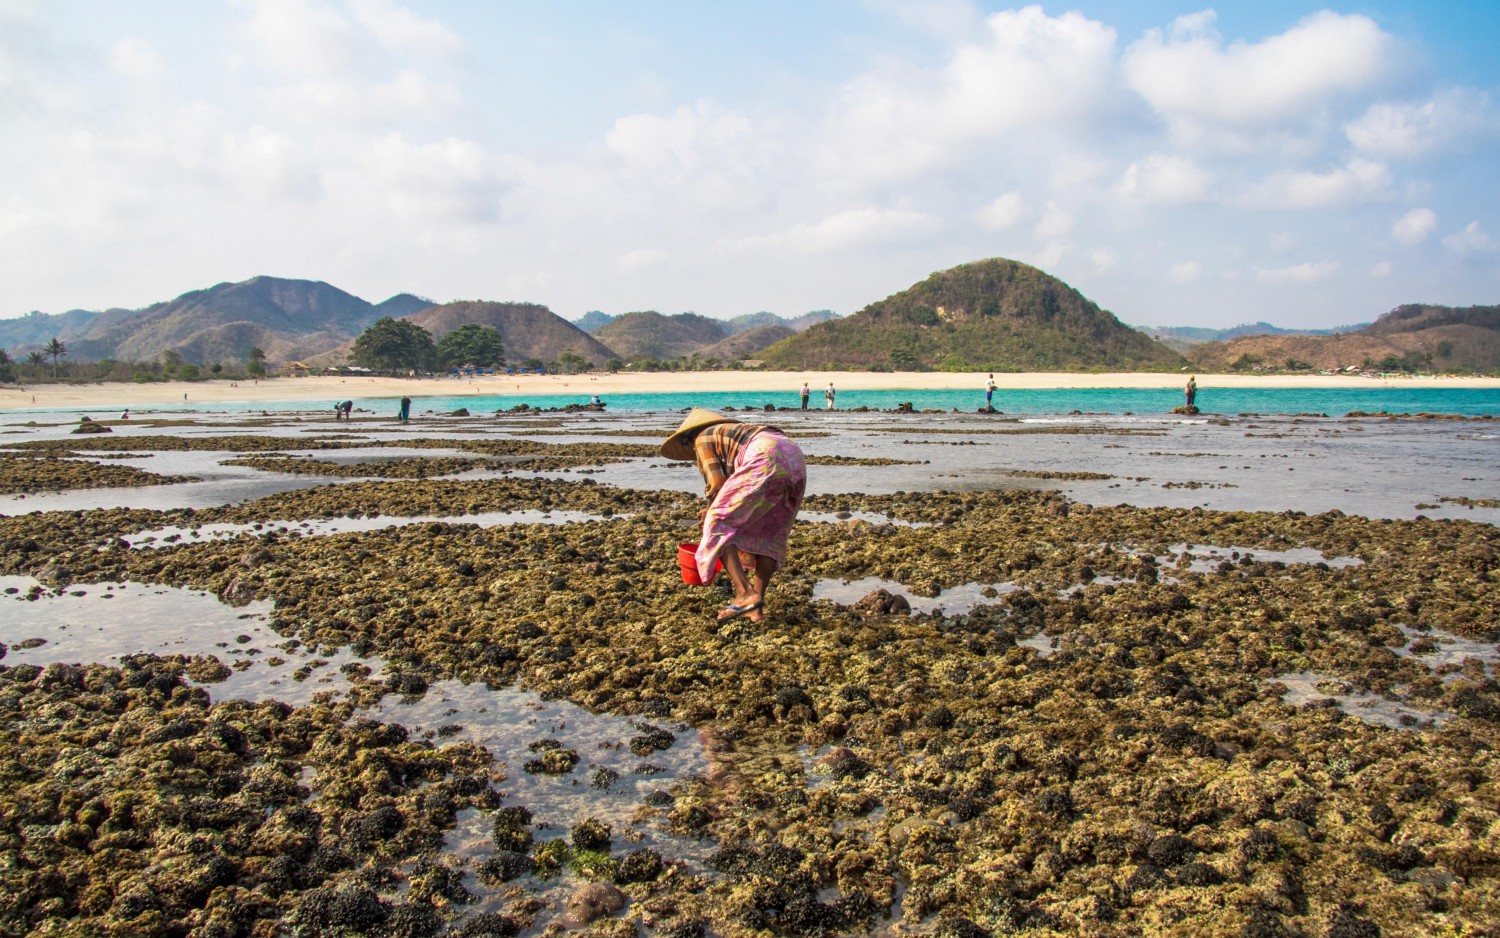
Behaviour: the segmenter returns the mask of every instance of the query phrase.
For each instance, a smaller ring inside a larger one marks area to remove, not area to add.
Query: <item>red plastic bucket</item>
[[[678,554],[683,582],[688,585],[701,586],[711,585],[713,579],[722,568],[722,562],[716,559],[713,574],[707,583],[699,576],[696,554],[698,544],[691,543],[679,544]]]

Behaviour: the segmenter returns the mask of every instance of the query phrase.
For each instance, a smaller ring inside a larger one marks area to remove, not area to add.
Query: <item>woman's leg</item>
[[[753,588],[740,557],[739,551],[731,545],[721,552],[721,560],[734,588],[735,594],[733,605],[742,606],[746,603],[753,603]]]
[[[763,603],[772,577],[777,568],[776,561],[770,557],[759,555],[745,555],[753,559],[753,582],[746,570],[739,551],[731,547],[723,552],[722,557],[726,571],[735,587],[735,598],[732,605],[742,609]],[[758,608],[742,615],[754,623],[763,620],[763,612]],[[732,616],[723,613],[721,620]]]

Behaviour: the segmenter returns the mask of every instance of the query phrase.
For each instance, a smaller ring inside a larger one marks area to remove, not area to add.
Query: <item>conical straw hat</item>
[[[695,457],[689,437],[698,430],[721,423],[739,423],[739,421],[705,409],[694,407],[677,430],[672,433],[662,444],[659,450],[662,456],[673,460],[692,461]]]

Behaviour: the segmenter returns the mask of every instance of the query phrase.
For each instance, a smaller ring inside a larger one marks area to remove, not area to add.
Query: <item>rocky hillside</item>
[[[594,336],[615,352],[617,357],[626,363],[648,359],[669,359],[690,355],[727,337],[730,331],[724,322],[693,313],[683,313],[667,316],[655,311],[628,313],[615,318],[595,331]]]
[[[1500,306],[1456,308],[1426,305],[1404,305],[1393,310],[1371,324],[1355,331],[1327,336],[1295,335],[1256,335],[1196,346],[1189,355],[1195,367],[1204,371],[1256,370],[1340,370],[1493,372],[1500,371]]]
[[[1125,325],[1065,283],[1033,267],[1009,259],[989,259],[940,272],[902,292],[875,303],[846,318],[818,324],[765,350],[760,356],[769,366],[798,370],[830,366],[900,370],[932,369],[977,371],[1177,369],[1186,363],[1178,353]]]
[[[570,351],[599,367],[616,355],[610,348],[555,314],[545,306],[535,304],[474,301],[461,301],[431,307],[403,317],[431,332],[435,341],[462,325],[474,323],[495,328],[502,334],[507,363],[517,364],[532,358],[545,362],[555,361],[563,354]]]
[[[93,361],[108,358],[130,361],[153,361],[165,350],[176,350],[186,362],[203,365],[218,362],[243,362],[253,346],[261,348],[272,362],[295,360],[337,348],[383,315],[400,316],[432,303],[405,293],[375,305],[321,281],[292,280],[262,276],[238,283],[223,283],[138,310],[115,309],[85,316],[70,313],[77,328],[55,333],[67,343],[71,361]]]

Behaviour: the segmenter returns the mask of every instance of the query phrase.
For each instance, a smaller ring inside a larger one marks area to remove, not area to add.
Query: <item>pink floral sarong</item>
[[[697,553],[698,572],[705,583],[711,581],[718,556],[727,547],[773,559],[778,569],[785,563],[788,534],[803,501],[806,483],[805,459],[799,447],[779,432],[768,428],[760,432],[741,448],[730,475],[708,508]]]

